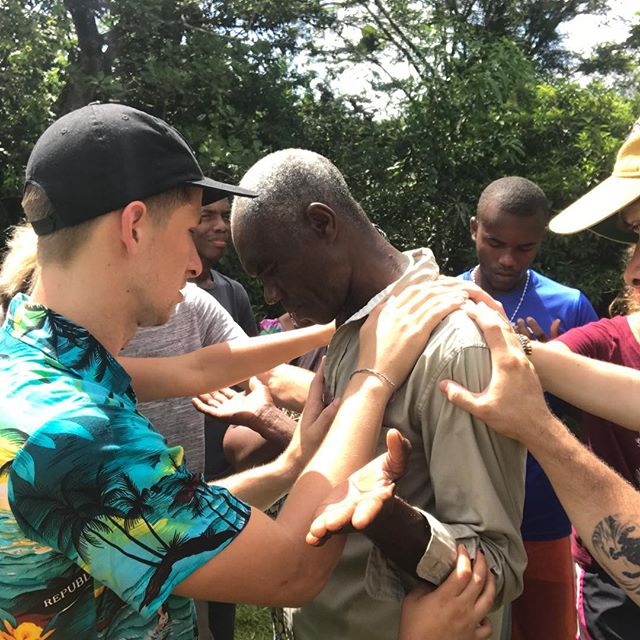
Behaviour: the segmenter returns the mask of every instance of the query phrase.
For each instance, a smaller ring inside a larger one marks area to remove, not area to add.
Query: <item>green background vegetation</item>
[[[0,232],[18,221],[23,171],[33,142],[56,117],[94,100],[120,101],[158,115],[176,126],[190,141],[206,170],[235,181],[256,160],[268,152],[291,146],[310,148],[327,156],[343,171],[356,197],[399,248],[430,245],[446,274],[457,273],[475,262],[467,227],[480,191],[492,180],[505,175],[524,175],[543,186],[558,211],[610,173],[617,149],[640,112],[639,73],[640,21],[637,17],[625,43],[601,45],[585,58],[565,49],[560,33],[568,21],[583,13],[605,14],[609,3],[604,0],[334,0],[64,0],[0,0]],[[574,237],[548,237],[536,267],[558,280],[582,288],[602,313],[618,288],[622,250],[585,232]],[[267,610],[243,607],[238,612],[238,639],[270,638]],[[364,64],[370,72],[363,95],[341,95],[335,81],[343,69]],[[258,284],[245,279],[233,254],[226,258],[225,270],[246,283],[259,316],[266,312]],[[390,108],[380,108],[384,96],[390,99]]]
[[[57,116],[94,100],[121,101],[161,116],[185,133],[205,167],[235,180],[261,155],[288,146],[308,147],[330,157],[345,174],[355,194],[370,215],[400,248],[429,245],[446,273],[457,273],[474,262],[467,228],[479,193],[488,182],[503,175],[521,174],[541,184],[557,211],[609,174],[616,151],[639,112],[638,76],[639,19],[624,44],[601,45],[586,59],[565,49],[559,32],[566,23],[581,13],[604,14],[609,3],[604,0],[563,1],[531,0],[376,0],[372,1],[268,0],[4,0],[0,1],[0,222],[3,228],[16,221],[24,165],[37,135]],[[587,233],[569,238],[548,238],[537,266],[552,277],[582,288],[602,311],[618,287],[621,251]],[[343,68],[364,63],[372,71],[362,96],[340,95],[333,80]],[[246,282],[259,315],[266,311],[256,282]],[[232,255],[225,266],[232,275],[245,279]],[[392,108],[379,108],[381,95],[393,100]]]

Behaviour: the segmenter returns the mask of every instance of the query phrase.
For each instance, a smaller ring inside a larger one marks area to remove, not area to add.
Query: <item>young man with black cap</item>
[[[190,234],[199,221],[201,204],[234,194],[251,198],[252,192],[205,178],[187,144],[174,129],[155,117],[119,104],[93,104],[61,117],[38,140],[29,159],[23,206],[38,235],[38,277],[30,297],[19,294],[12,300],[0,337],[0,465],[0,564],[2,568],[0,603],[2,632],[13,637],[108,638],[153,637],[194,638],[193,597],[277,604],[302,602],[323,584],[338,556],[342,544],[336,539],[320,550],[306,546],[303,538],[314,510],[332,485],[370,458],[386,402],[423,347],[422,313],[410,288],[376,316],[382,330],[376,334],[376,321],[363,328],[361,371],[346,391],[333,426],[275,522],[220,487],[209,486],[182,464],[182,448],[170,446],[138,412],[129,377],[114,358],[139,325],[165,323],[187,279],[198,274],[201,266]],[[237,356],[251,347],[228,347],[229,369]],[[262,476],[250,473],[235,485],[241,489]],[[318,383],[309,413],[319,414]],[[179,375],[181,359],[177,359],[173,373]],[[197,377],[208,378],[207,367]]]

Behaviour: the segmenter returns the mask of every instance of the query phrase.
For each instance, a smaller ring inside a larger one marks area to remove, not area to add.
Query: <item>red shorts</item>
[[[521,596],[512,603],[512,640],[575,640],[577,629],[577,614],[575,600],[575,581],[571,550],[570,536],[552,541],[525,541],[524,545],[528,558],[528,565],[524,574],[524,590]]]

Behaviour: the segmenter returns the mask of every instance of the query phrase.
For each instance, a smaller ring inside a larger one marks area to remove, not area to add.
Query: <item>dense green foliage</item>
[[[482,187],[497,177],[516,173],[531,178],[543,187],[558,210],[609,174],[616,150],[640,110],[637,87],[640,26],[634,27],[626,43],[601,46],[585,61],[564,48],[559,28],[578,14],[606,11],[606,0],[551,2],[544,0],[413,0],[340,0],[329,5],[318,0],[224,0],[0,0],[0,212],[4,226],[13,220],[28,151],[41,131],[57,116],[92,100],[118,100],[164,117],[186,134],[204,164],[237,179],[252,162],[269,151],[289,146],[309,147],[330,157],[345,174],[357,198],[399,247],[431,245],[446,274],[458,272],[474,262],[467,224]],[[539,260],[542,269],[551,276],[583,288],[596,304],[604,305],[618,285],[620,251],[587,233],[573,238],[549,238]],[[333,80],[345,68],[357,66],[363,70],[363,96],[340,95]],[[256,283],[249,284],[258,309],[262,303]],[[237,277],[240,268],[230,256],[226,265]],[[388,97],[390,108],[380,109],[381,96]]]

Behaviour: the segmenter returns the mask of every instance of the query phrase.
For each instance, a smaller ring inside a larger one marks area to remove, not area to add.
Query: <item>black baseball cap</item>
[[[52,205],[53,211],[49,217],[31,222],[37,235],[45,235],[65,227],[70,227],[123,207],[131,201],[144,199],[182,185],[193,185],[203,188],[203,204],[208,204],[232,195],[250,197],[256,197],[256,192],[205,177],[191,149],[179,132],[159,118],[125,105],[110,103],[93,103],[65,115],[52,124],[36,142],[27,164],[25,185],[35,184],[43,189]]]

